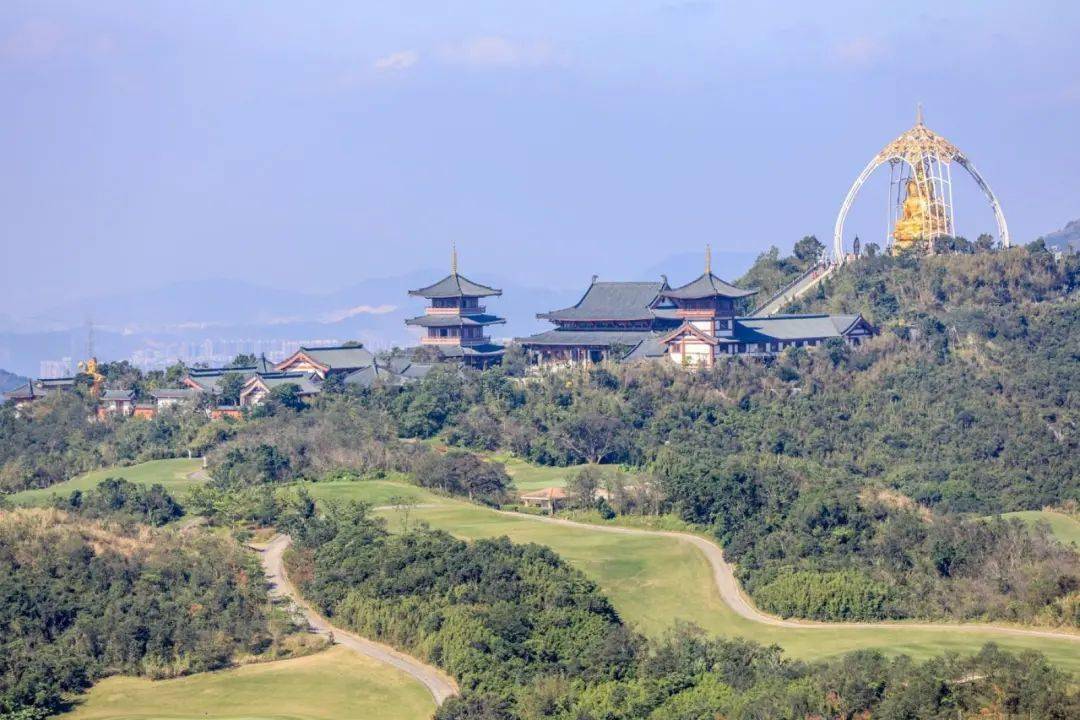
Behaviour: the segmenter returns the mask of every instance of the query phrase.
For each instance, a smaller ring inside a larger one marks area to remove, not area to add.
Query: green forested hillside
[[[236,543],[202,533],[181,534],[102,524],[53,510],[0,511],[0,717],[33,720],[61,709],[72,693],[82,691],[98,678],[116,673],[167,677],[225,667],[237,653],[259,652],[271,643],[266,590],[258,580],[260,570]]]

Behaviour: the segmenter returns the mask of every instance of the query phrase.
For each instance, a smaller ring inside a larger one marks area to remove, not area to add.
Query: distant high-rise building
[[[42,360],[39,364],[39,377],[45,379],[71,377],[74,373],[73,361],[71,357],[65,357],[58,360]]]

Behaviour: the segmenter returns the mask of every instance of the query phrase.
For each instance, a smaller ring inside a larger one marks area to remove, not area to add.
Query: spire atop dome
[[[452,240],[451,247],[451,275],[458,275],[458,260],[456,246],[456,241]]]
[[[920,126],[924,126],[924,116],[923,105],[920,101],[917,105],[916,125]]]

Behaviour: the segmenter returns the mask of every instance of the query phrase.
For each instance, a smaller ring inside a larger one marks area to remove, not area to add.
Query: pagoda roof
[[[680,287],[665,290],[660,294],[664,297],[679,300],[703,299],[709,297],[718,296],[735,299],[746,297],[756,294],[758,290],[746,290],[733,285],[716,276],[710,271],[703,274],[694,280]]]
[[[134,392],[130,390],[106,389],[101,395],[101,399],[105,401],[130,401],[134,399]]]
[[[479,284],[472,281],[457,273],[455,272],[427,287],[409,291],[409,295],[423,297],[428,299],[462,297],[478,297],[497,296],[502,294],[502,290]]]
[[[484,314],[446,314],[431,314],[410,318],[405,321],[406,325],[424,327],[448,327],[471,326],[483,326],[506,323],[505,319],[497,316]]]
[[[574,306],[537,315],[538,318],[556,321],[591,320],[621,321],[652,320],[654,316],[653,309],[667,285],[665,281],[599,282],[594,280],[584,295]]]

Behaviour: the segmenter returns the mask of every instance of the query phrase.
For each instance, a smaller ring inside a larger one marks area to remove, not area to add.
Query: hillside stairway
[[[751,315],[756,316],[766,316],[778,314],[782,309],[795,300],[801,297],[821,283],[839,267],[839,263],[823,261],[810,268],[755,309]]]

